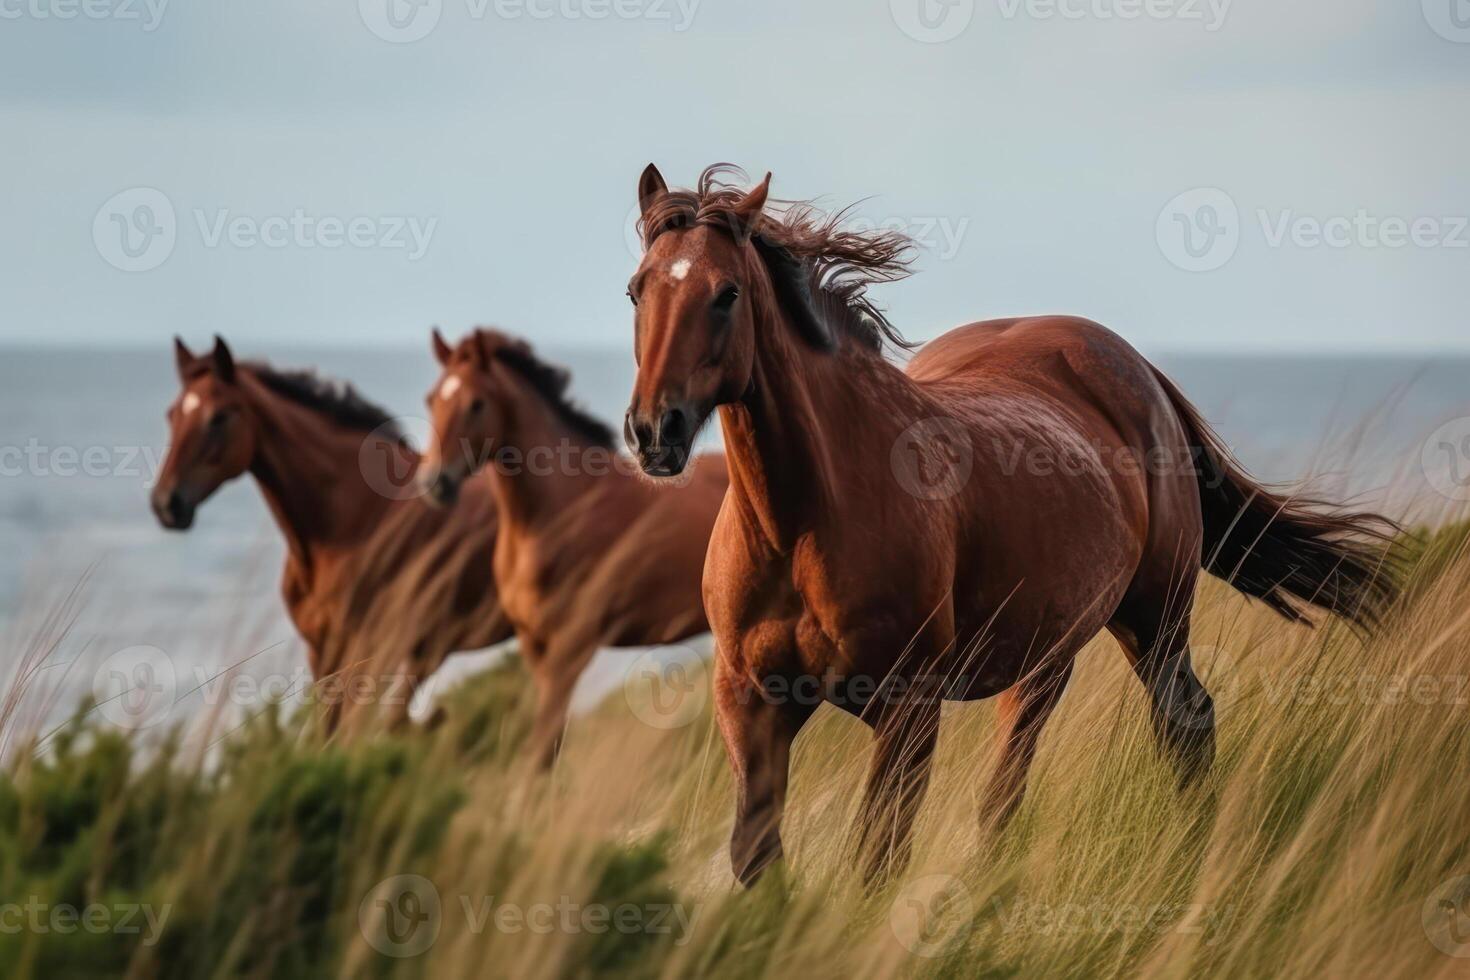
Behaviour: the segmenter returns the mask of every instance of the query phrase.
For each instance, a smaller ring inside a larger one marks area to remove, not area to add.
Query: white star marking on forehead
[[[686,258],[681,258],[672,264],[669,271],[673,279],[677,281],[683,281],[687,276],[691,268],[692,264],[690,260]]]
[[[441,400],[448,400],[458,391],[462,383],[460,378],[456,375],[451,375],[442,382],[438,394]]]
[[[182,401],[180,406],[182,414],[187,415],[197,410],[201,402],[199,395],[194,392],[188,392]]]

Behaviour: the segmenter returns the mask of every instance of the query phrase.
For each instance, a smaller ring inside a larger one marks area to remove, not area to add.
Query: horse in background
[[[1250,479],[1176,386],[1116,334],[1080,317],[1041,316],[972,323],[939,336],[901,368],[884,356],[886,347],[909,347],[863,291],[907,274],[910,242],[893,232],[859,233],[803,204],[768,204],[770,175],[749,193],[730,183],[725,166],[706,169],[695,190],[670,190],[651,164],[638,186],[644,254],[630,285],[639,368],[626,425],[630,447],[651,476],[678,474],[703,423],[718,412],[731,473],[730,490],[711,540],[703,593],[717,643],[714,702],[738,789],[731,853],[736,877],[748,884],[783,853],[780,832],[792,742],[822,700],[870,723],[877,737],[859,827],[870,879],[905,861],[912,822],[926,788],[942,701],[1000,697],[1000,760],[982,799],[984,824],[999,828],[1019,803],[1040,734],[1061,697],[1079,649],[1104,628],[1115,637],[1149,697],[1154,734],[1184,784],[1199,778],[1213,762],[1215,718],[1211,699],[1191,666],[1189,633],[1197,576],[1206,570],[1294,621],[1320,609],[1371,629],[1398,597],[1383,567],[1391,522],[1277,495]],[[812,677],[821,678],[820,697],[792,697]]]
[[[288,546],[281,591],[290,617],[305,642],[328,732],[336,730],[346,711],[375,703],[392,727],[406,722],[411,694],[454,652],[483,649],[509,638],[512,632],[500,609],[490,568],[497,526],[496,510],[487,480],[468,485],[461,507],[448,511],[423,502],[412,479],[419,460],[388,413],[360,397],[351,386],[333,384],[307,371],[284,371],[259,362],[236,362],[224,341],[217,337],[212,352],[198,357],[176,338],[176,364],[182,390],[169,408],[170,447],[150,502],[163,527],[183,531],[192,525],[197,508],[223,484],[248,472],[255,480]]]
[[[549,766],[557,755],[575,682],[599,648],[670,644],[709,630],[699,589],[708,541],[728,483],[723,455],[710,452],[678,487],[656,487],[615,450],[612,431],[568,400],[569,373],[540,359],[526,342],[493,330],[478,329],[452,347],[434,330],[432,347],[443,372],[427,398],[434,434],[419,471],[424,489],[446,505],[455,499],[468,478],[482,468],[489,473],[500,521],[492,564],[501,604],[539,694],[532,743],[541,764]]]

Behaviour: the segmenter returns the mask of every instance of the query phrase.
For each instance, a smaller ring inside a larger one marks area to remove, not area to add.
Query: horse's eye
[[[712,309],[717,315],[728,316],[731,312],[735,303],[740,295],[738,287],[732,285],[725,288],[718,293],[713,302]]]
[[[625,293],[634,307],[636,308],[638,304],[637,298],[630,289]]]
[[[473,414],[480,414],[484,409],[486,404],[484,398],[480,397],[475,397],[470,404],[470,412]]]
[[[224,426],[228,419],[228,411],[221,410],[214,413],[209,420],[208,425],[211,430],[219,430]]]

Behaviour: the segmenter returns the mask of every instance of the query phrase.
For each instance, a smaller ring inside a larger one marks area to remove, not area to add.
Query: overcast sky
[[[878,296],[907,334],[921,339],[968,320],[1022,313],[1073,311],[1107,323],[1147,350],[1470,351],[1470,0],[615,0],[0,0],[0,155],[5,201],[0,239],[0,342],[138,346],[223,333],[240,349],[278,343],[421,344],[427,327],[497,323],[547,344],[628,345],[631,329],[623,287],[636,262],[629,233],[636,177],[650,159],[679,185],[716,160],[774,173],[774,195],[862,203],[859,220],[899,224],[922,241],[917,275]]]

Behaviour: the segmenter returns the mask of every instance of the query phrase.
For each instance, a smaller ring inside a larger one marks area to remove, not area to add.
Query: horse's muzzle
[[[421,482],[421,488],[432,504],[442,507],[451,506],[456,502],[462,480],[442,468],[431,474],[427,474]]]
[[[681,407],[675,407],[664,412],[655,424],[638,419],[631,410],[625,417],[624,436],[628,448],[646,475],[659,478],[673,477],[682,473],[690,460],[697,427],[692,413]]]
[[[179,489],[165,491],[160,488],[152,494],[150,502],[155,515],[163,527],[170,530],[186,530],[190,528],[194,520],[195,506]]]

